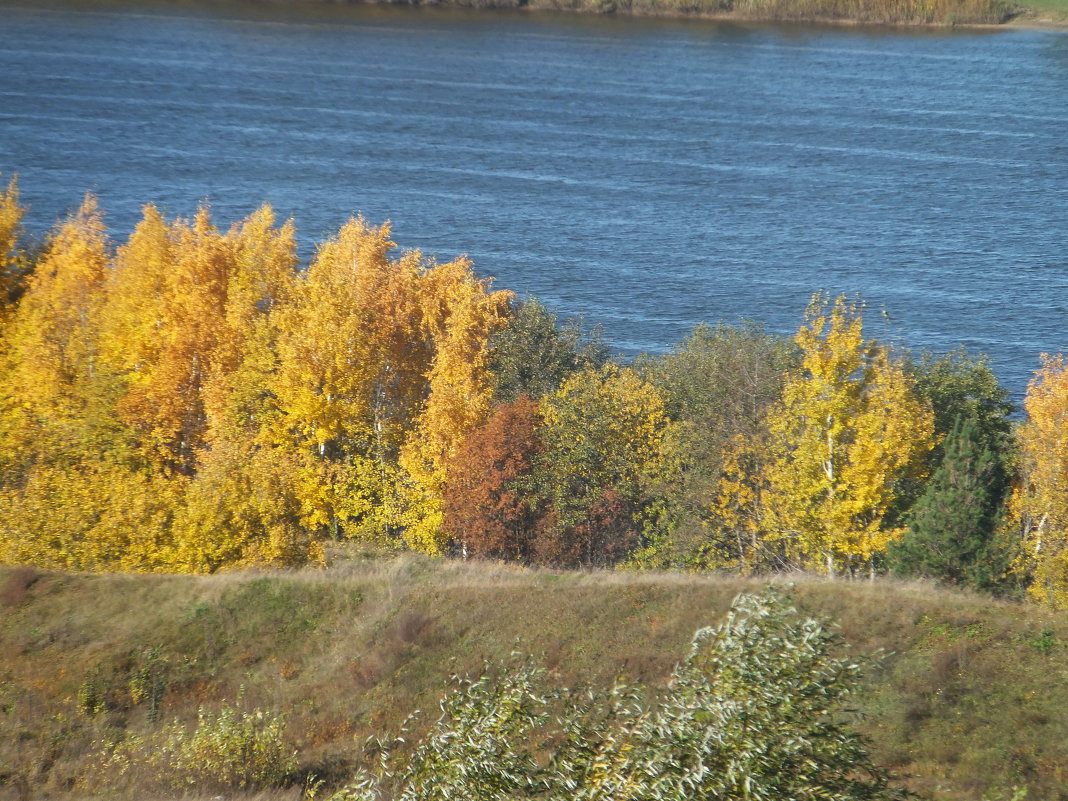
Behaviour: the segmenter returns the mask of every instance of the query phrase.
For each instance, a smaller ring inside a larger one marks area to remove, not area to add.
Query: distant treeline
[[[401,5],[544,10],[599,14],[650,16],[710,17],[760,21],[833,22],[904,25],[1001,24],[1021,12],[1021,7],[1011,0],[366,0],[391,5]]]
[[[1014,426],[1008,397],[983,357],[964,352],[914,355],[864,336],[860,301],[816,295],[795,338],[777,337],[755,324],[698,328],[669,354],[622,363],[611,358],[598,336],[573,321],[562,322],[539,302],[492,289],[463,258],[440,265],[417,252],[396,252],[387,229],[353,218],[300,269],[292,223],[277,224],[268,206],[222,232],[202,207],[192,220],[167,220],[151,205],[126,243],[113,248],[93,197],[31,254],[25,245],[15,181],[0,196],[0,483],[0,562],[72,569],[209,572],[233,566],[315,563],[330,540],[355,539],[385,547],[549,566],[714,569],[754,573],[800,568],[854,576],[891,571],[1001,592],[1028,591],[1040,601],[1068,606],[1068,426],[1068,370],[1060,357],[1048,357],[1026,395],[1026,420]]]

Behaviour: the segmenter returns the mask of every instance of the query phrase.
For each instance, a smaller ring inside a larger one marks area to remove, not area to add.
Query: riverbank
[[[753,23],[795,23],[841,25],[876,25],[918,27],[972,27],[1056,29],[1068,29],[1068,1],[1054,0],[1043,6],[1023,6],[1007,0],[347,0],[349,5],[379,5],[433,8],[453,8],[644,17],[714,20]],[[310,3],[336,3],[336,0],[303,0]]]
[[[1011,0],[266,0],[257,4],[247,0],[242,5],[261,11],[265,8],[286,11],[298,6],[344,14],[344,7],[370,6],[500,11],[538,14],[565,14],[747,23],[788,23],[846,26],[1017,28],[1068,30],[1068,0],[1042,0],[1042,5],[1023,5]],[[184,9],[212,10],[221,4],[216,0],[196,0],[180,3],[175,0],[111,0],[106,6],[166,9],[177,5]],[[98,11],[102,3],[85,0],[67,0],[70,6],[90,5]]]

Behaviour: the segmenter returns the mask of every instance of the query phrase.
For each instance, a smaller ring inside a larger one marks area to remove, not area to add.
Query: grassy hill
[[[662,685],[696,628],[718,622],[736,593],[762,585],[735,578],[663,574],[555,573],[412,558],[350,557],[320,572],[216,575],[212,577],[57,574],[22,568],[0,568],[0,769],[25,777],[34,797],[89,798],[148,797],[159,792],[144,770],[100,772],[100,743],[157,731],[175,718],[193,723],[201,706],[209,711],[229,702],[248,710],[286,710],[286,746],[297,750],[299,768],[294,787],[268,796],[297,799],[303,779],[313,775],[329,784],[349,777],[367,735],[393,733],[412,709],[435,710],[446,676],[505,661],[515,649],[536,655],[559,685],[606,684],[619,675],[653,687]],[[1015,788],[1028,788],[1030,800],[1068,798],[1068,615],[917,584],[835,582],[798,578],[792,595],[803,612],[837,619],[854,653],[887,652],[867,671],[860,726],[872,740],[875,757],[912,790],[932,799],[1011,799]],[[19,798],[13,775],[0,797]]]

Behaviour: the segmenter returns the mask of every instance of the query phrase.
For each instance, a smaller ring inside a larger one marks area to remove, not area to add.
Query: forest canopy
[[[1068,458],[1060,422],[1068,393],[1064,361],[1051,355],[1029,389],[1021,422],[982,354],[920,354],[865,336],[862,301],[816,293],[793,338],[774,335],[755,322],[700,327],[667,354],[613,359],[596,328],[559,318],[538,300],[495,289],[464,256],[444,263],[395,246],[388,226],[353,217],[302,266],[293,222],[279,222],[267,205],[223,231],[204,205],[189,219],[168,219],[150,204],[126,242],[112,243],[96,200],[90,196],[36,248],[27,243],[16,181],[0,193],[0,562],[77,570],[210,572],[232,567],[316,563],[331,540],[357,540],[388,548],[549,566],[708,569],[754,573],[798,568],[853,576],[892,572],[996,591],[1028,590],[1039,601],[1067,606],[1065,480]]]

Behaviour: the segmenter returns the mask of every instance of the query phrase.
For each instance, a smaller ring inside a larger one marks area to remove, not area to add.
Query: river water
[[[31,230],[39,234],[90,190],[100,195],[117,240],[133,229],[143,203],[154,202],[171,215],[189,216],[205,197],[223,226],[267,201],[298,224],[307,252],[357,210],[375,222],[391,219],[396,242],[447,259],[464,252],[501,287],[538,296],[558,312],[602,323],[609,342],[626,354],[670,349],[698,322],[754,318],[785,334],[796,329],[812,292],[859,293],[868,304],[868,333],[940,351],[962,344],[988,353],[1002,382],[1019,398],[1041,353],[1068,349],[1068,33],[1046,31],[934,32],[772,26],[325,6],[294,10],[249,3],[41,3],[0,0],[0,172],[18,172]]]

